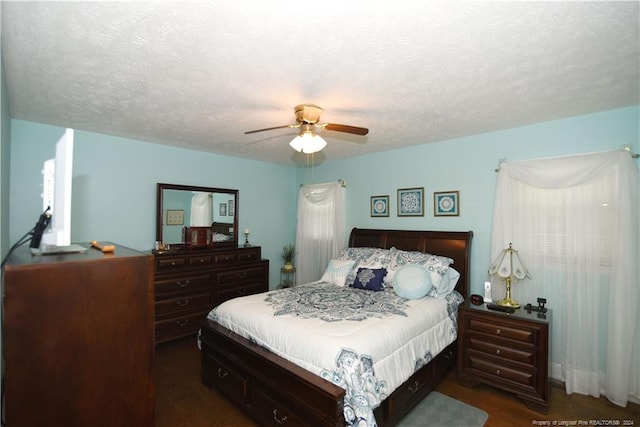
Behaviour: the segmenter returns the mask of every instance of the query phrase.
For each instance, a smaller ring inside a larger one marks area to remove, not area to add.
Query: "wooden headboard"
[[[388,249],[392,247],[403,250],[418,251],[435,255],[445,256],[454,260],[452,267],[460,273],[460,278],[455,288],[467,299],[469,293],[470,257],[473,231],[456,232],[436,231],[393,230],[377,229],[366,229],[352,228],[349,239],[349,247],[374,247]]]

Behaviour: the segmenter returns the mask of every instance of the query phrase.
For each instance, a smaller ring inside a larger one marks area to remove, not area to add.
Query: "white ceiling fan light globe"
[[[289,145],[295,150],[306,154],[310,154],[318,152],[325,148],[327,144],[325,140],[320,136],[309,133],[303,133],[292,140]]]

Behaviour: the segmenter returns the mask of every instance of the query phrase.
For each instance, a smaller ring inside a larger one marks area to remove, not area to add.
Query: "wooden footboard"
[[[274,354],[212,321],[205,320],[201,333],[202,381],[207,387],[218,389],[262,425],[273,426],[287,425],[330,426],[344,426],[343,407],[345,390]],[[400,420],[432,390],[455,364],[455,343],[453,343],[391,394],[374,412],[378,426],[393,426]]]
[[[202,326],[201,340],[202,348],[202,381],[206,386],[219,389],[261,425],[272,426],[292,425],[297,426],[345,426],[343,410],[345,390],[280,357],[260,346],[212,321],[205,320]],[[460,276],[456,289],[464,296],[468,296],[470,246],[473,232],[443,232],[361,229],[352,229],[349,241],[351,247],[367,246],[421,251],[451,257]],[[378,426],[394,426],[433,389],[456,363],[456,343],[454,342],[413,375],[387,398],[374,412]]]
[[[205,319],[201,333],[202,381],[206,386],[217,388],[254,418],[262,425],[281,425],[285,420],[287,425],[336,426],[344,426],[343,407],[345,390],[274,354],[260,346],[234,333],[214,322]]]

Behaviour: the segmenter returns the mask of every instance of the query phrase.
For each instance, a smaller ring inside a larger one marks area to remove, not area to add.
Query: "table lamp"
[[[509,247],[502,250],[490,267],[489,274],[496,275],[505,281],[506,289],[506,297],[497,301],[497,305],[514,308],[519,308],[520,304],[511,298],[511,285],[514,280],[521,280],[526,278],[531,279],[526,267],[519,257],[517,250],[513,249],[512,244],[509,242]]]

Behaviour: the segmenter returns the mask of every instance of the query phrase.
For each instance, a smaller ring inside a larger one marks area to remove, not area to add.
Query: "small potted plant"
[[[294,267],[293,266],[293,261],[295,257],[295,245],[291,244],[286,244],[282,249],[281,256],[284,262],[283,271],[293,271]]]

